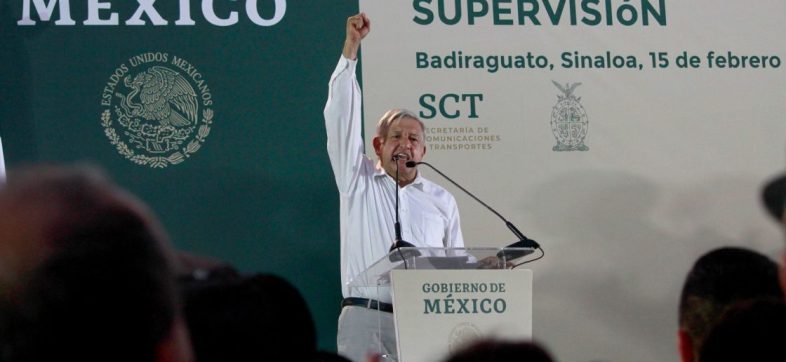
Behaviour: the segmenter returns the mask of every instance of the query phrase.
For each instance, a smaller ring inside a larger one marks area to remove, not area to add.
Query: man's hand
[[[477,269],[511,269],[515,266],[512,262],[508,261],[503,264],[502,260],[495,256],[491,256],[478,260],[478,264]]]
[[[343,52],[344,57],[354,61],[357,57],[357,53],[361,42],[370,31],[370,21],[364,12],[359,14],[349,17],[346,24],[346,37]]]

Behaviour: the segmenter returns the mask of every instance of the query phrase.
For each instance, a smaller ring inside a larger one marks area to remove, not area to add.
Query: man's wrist
[[[347,58],[351,60],[356,60],[357,58],[357,53],[359,49],[359,44],[347,40],[344,44],[343,51],[343,55]]]

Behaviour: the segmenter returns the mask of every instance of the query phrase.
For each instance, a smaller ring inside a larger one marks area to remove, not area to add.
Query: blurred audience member
[[[38,167],[9,173],[8,182],[0,191],[0,358],[4,361],[192,361],[189,338],[179,308],[179,301],[173,269],[173,254],[163,230],[146,207],[138,200],[109,181],[94,169],[70,167]]]
[[[786,219],[784,216],[784,208],[786,201],[786,173],[782,173],[767,181],[762,190],[762,200],[764,205],[769,213],[780,225],[782,230],[786,231]],[[782,287],[786,293],[786,252],[781,254],[781,260],[780,279]]]
[[[739,304],[728,310],[710,332],[701,350],[699,360],[701,362],[776,361],[781,361],[784,341],[786,341],[786,305],[782,301],[768,300],[759,300]]]
[[[181,288],[186,287],[191,284],[200,284],[209,280],[215,282],[221,280],[232,280],[240,278],[240,274],[235,267],[228,263],[212,257],[200,255],[182,251],[177,251],[178,268],[176,271]]]
[[[698,259],[687,276],[681,295],[679,309],[679,329],[678,333],[679,351],[683,362],[698,361],[698,353],[710,330],[728,308],[736,303],[754,299],[771,298],[782,300],[783,296],[778,279],[778,265],[767,257],[754,251],[740,248],[725,247],[710,251]]]
[[[786,174],[780,174],[768,180],[763,187],[761,195],[762,197],[762,201],[769,214],[778,222],[783,222],[784,209],[786,198]]]
[[[297,289],[285,280],[277,276],[263,274],[241,277],[223,274],[184,282],[185,312],[197,362],[230,361],[317,361],[316,331],[311,314],[305,301]],[[323,354],[323,359],[330,354]]]
[[[316,362],[351,362],[350,360],[336,353],[332,352],[323,351],[319,351],[317,354]],[[373,362],[372,360],[368,362]]]
[[[507,341],[483,340],[472,344],[452,354],[445,362],[486,362],[490,361],[501,362],[552,362],[554,361],[550,354],[543,348],[534,342],[522,341]]]

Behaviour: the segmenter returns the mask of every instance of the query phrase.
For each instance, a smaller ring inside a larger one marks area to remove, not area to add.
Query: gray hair
[[[378,122],[376,130],[376,136],[386,139],[390,126],[394,121],[404,118],[410,118],[416,120],[420,125],[423,132],[425,133],[425,125],[414,113],[408,110],[404,109],[391,109],[382,116]],[[425,142],[425,134],[424,135],[423,139]]]

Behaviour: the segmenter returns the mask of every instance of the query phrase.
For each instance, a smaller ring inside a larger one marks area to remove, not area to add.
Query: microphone
[[[495,210],[443,173],[432,165],[426,162],[421,162],[409,161],[404,164],[410,168],[415,167],[418,165],[426,165],[478,202],[484,206],[503,221],[508,228],[508,229],[520,240],[503,248],[496,256],[500,258],[504,257],[508,260],[511,260],[519,258],[530,253],[531,252],[516,250],[517,251],[503,250],[506,248],[530,248],[537,249],[541,246],[535,241],[528,238],[511,223]]]
[[[400,220],[399,211],[399,187],[398,183],[399,177],[399,163],[398,161],[402,158],[402,154],[397,154],[392,157],[396,164],[395,181],[395,221],[394,225],[395,235],[395,242],[389,251],[402,246],[397,246],[401,243],[404,243],[401,236]]]
[[[409,257],[413,257],[420,256],[420,252],[417,250],[408,250],[407,252],[403,252],[399,249],[403,247],[408,248],[416,246],[411,243],[402,240],[401,231],[399,209],[399,187],[398,183],[399,175],[399,165],[398,161],[408,156],[400,153],[393,156],[393,158],[396,162],[395,185],[396,190],[395,197],[395,221],[394,226],[395,236],[395,240],[389,251],[390,252],[398,249],[398,254],[393,254],[389,257],[390,261],[404,260]]]

